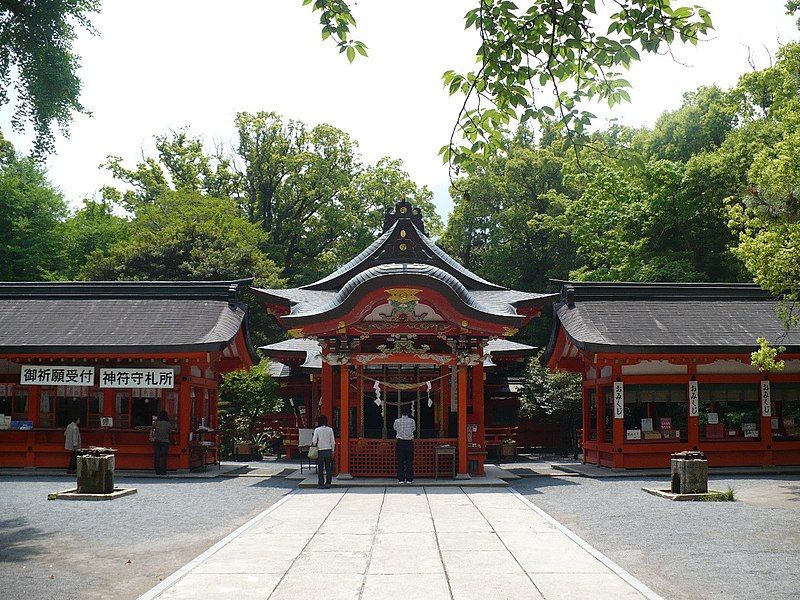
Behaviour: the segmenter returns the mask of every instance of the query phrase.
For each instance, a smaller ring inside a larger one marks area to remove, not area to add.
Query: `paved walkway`
[[[302,598],[324,598],[328,600],[379,600],[520,598],[622,600],[660,597],[513,491],[503,488],[403,488],[351,488],[344,490],[299,490],[229,536],[149,592],[141,599],[225,598],[291,600]]]

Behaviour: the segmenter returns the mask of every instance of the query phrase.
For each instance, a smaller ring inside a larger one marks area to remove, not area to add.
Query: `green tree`
[[[338,238],[330,248],[329,259],[329,268],[334,268],[353,257],[370,244],[381,233],[386,209],[393,209],[396,202],[404,198],[422,210],[427,235],[436,239],[442,234],[443,224],[432,200],[434,194],[425,186],[418,186],[404,169],[401,160],[383,157],[374,165],[369,165],[356,174],[345,194],[342,219],[345,224]]]
[[[520,415],[531,419],[544,418],[552,420],[565,435],[564,447],[577,458],[578,446],[577,429],[581,426],[582,404],[582,375],[578,373],[557,370],[551,371],[541,363],[542,351],[530,360],[526,372],[526,376],[520,398]]]
[[[12,97],[16,100],[11,126],[21,131],[30,122],[36,133],[34,154],[40,156],[52,151],[54,140],[52,128],[54,124],[66,130],[74,112],[87,113],[80,101],[81,82],[77,74],[80,62],[72,47],[79,29],[93,32],[90,19],[100,8],[100,0],[0,0],[0,105],[8,104]]]
[[[241,166],[243,181],[242,203],[249,219],[263,228],[268,235],[268,253],[279,266],[290,282],[299,283],[324,274],[315,263],[317,258],[324,255],[352,223],[347,221],[347,191],[360,168],[355,144],[347,134],[329,125],[319,125],[309,130],[303,123],[285,119],[273,112],[239,113],[236,118],[238,136],[237,159]]]
[[[275,382],[269,374],[269,362],[263,359],[248,370],[237,370],[222,375],[219,409],[222,428],[227,440],[232,442],[234,437],[238,441],[255,441],[256,427],[259,417],[265,414],[279,410],[283,402],[277,395]]]
[[[574,141],[583,137],[595,116],[584,107],[587,101],[602,100],[611,105],[628,100],[630,84],[622,77],[622,72],[640,60],[640,52],[656,53],[678,40],[694,44],[712,28],[709,12],[698,6],[672,6],[669,0],[631,0],[611,3],[609,10],[595,0],[581,0],[567,3],[551,0],[531,0],[521,7],[509,0],[476,0],[477,6],[465,14],[465,27],[478,33],[480,44],[476,52],[476,69],[466,73],[447,71],[442,77],[450,95],[459,94],[464,98],[450,142],[440,150],[457,175],[461,166],[471,170],[503,147],[505,131],[511,122],[524,124],[534,121],[547,126],[555,119]],[[350,26],[355,24],[350,4],[343,0],[314,0],[311,8],[320,12],[323,38],[331,37],[352,62],[361,43],[350,39]]]
[[[67,205],[63,197],[49,182],[42,167],[30,159],[17,157],[12,146],[0,136],[0,231],[4,233],[0,247],[0,281],[18,281],[48,279],[54,277],[61,267],[62,240],[59,234],[61,221],[67,216]]]
[[[261,249],[266,243],[265,234],[255,225],[250,223],[240,215],[235,202],[229,199],[203,196],[194,192],[170,191],[161,195],[151,204],[140,206],[129,225],[129,236],[114,245],[105,253],[98,249],[90,257],[82,274],[89,279],[166,280],[214,280],[254,276],[259,286],[277,286],[281,284],[278,269]]]
[[[62,259],[57,275],[65,279],[76,279],[82,276],[87,266],[87,256],[105,256],[113,246],[127,239],[129,235],[129,221],[123,217],[114,214],[114,206],[106,200],[97,201],[85,200],[82,208],[76,211],[61,223],[59,230],[62,246]]]

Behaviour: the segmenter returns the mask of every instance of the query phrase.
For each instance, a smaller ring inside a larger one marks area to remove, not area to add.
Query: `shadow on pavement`
[[[36,542],[47,537],[42,530],[29,526],[25,518],[0,519],[0,563],[19,562],[25,561],[32,557],[38,556],[44,553],[44,546]]]

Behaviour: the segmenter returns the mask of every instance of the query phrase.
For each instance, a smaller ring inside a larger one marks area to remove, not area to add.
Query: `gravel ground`
[[[800,597],[800,492],[800,477],[794,476],[727,476],[711,479],[710,488],[721,490],[734,489],[737,502],[674,502],[645,493],[641,487],[667,488],[668,482],[650,479],[593,479],[574,477],[530,477],[512,483],[514,488],[664,597],[671,600],[744,599],[760,598],[793,599]]]
[[[121,479],[116,483],[122,487],[137,487],[138,494],[110,501],[95,502],[47,500],[47,494],[69,487],[70,479],[36,476],[26,477],[0,477],[0,596],[5,600],[135,598],[292,490],[297,483],[279,478],[149,479]]]

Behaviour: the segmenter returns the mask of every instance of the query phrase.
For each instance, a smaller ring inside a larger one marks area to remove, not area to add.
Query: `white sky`
[[[59,138],[48,164],[51,179],[75,206],[112,180],[98,167],[110,153],[122,156],[130,166],[152,148],[152,136],[183,125],[210,141],[230,143],[234,138],[233,118],[237,111],[271,110],[312,125],[325,121],[346,131],[357,141],[364,161],[372,163],[382,156],[401,158],[413,179],[434,189],[438,208],[444,217],[452,207],[447,193],[448,173],[437,152],[448,139],[458,108],[458,98],[449,98],[441,86],[441,74],[449,68],[464,71],[471,67],[477,38],[463,29],[463,16],[476,0],[360,0],[354,8],[359,25],[355,36],[368,44],[370,57],[349,64],[330,41],[321,42],[318,17],[298,0],[106,0],[95,24],[100,36],[81,35],[76,47],[82,58],[83,102],[94,114],[75,118],[69,139]],[[626,77],[633,85],[631,104],[609,110],[597,107],[596,114],[632,125],[652,124],[661,112],[678,107],[683,93],[704,84],[732,85],[748,67],[746,45],[751,46],[758,67],[766,67],[779,44],[799,38],[794,19],[784,14],[784,0],[696,0],[711,11],[716,29],[711,39],[697,47],[676,47],[675,55],[690,67],[677,64],[668,56],[647,56]],[[0,113],[0,127],[20,151],[28,151],[31,137],[11,133],[6,110]]]

